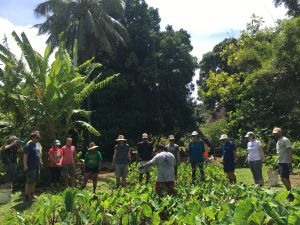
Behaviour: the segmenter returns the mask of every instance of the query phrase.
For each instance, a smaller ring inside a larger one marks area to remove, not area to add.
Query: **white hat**
[[[125,139],[124,135],[119,135],[117,139],[115,140],[118,141],[126,141],[128,139]]]
[[[92,141],[89,145],[88,151],[93,150],[99,148],[99,146],[95,145],[94,141],[93,143]]]
[[[247,138],[250,136],[255,136],[255,134],[254,133],[250,131],[251,132],[246,132],[248,133],[244,136]]]
[[[192,136],[198,136],[199,135],[197,131],[193,131],[191,135]]]
[[[228,139],[228,135],[226,134],[222,134],[220,138],[220,140]]]
[[[275,127],[272,132],[274,134],[278,133],[282,133],[282,129],[278,127]]]
[[[56,146],[61,146],[61,142],[59,140],[55,140],[54,143]]]
[[[175,140],[175,139],[174,135],[169,135],[169,138],[167,139],[171,140]]]
[[[148,139],[148,137],[147,133],[143,133],[142,135],[142,139]]]

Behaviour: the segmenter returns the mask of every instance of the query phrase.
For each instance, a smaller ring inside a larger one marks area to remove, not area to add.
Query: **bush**
[[[227,123],[226,119],[221,119],[209,124],[206,127],[202,128],[203,132],[206,136],[206,137],[210,139],[211,143],[215,146],[219,146],[220,144],[219,137],[220,139],[221,134],[226,133],[227,133]]]

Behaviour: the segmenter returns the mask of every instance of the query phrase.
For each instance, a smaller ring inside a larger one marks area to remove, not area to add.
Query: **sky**
[[[212,50],[214,46],[220,42],[225,38],[232,37],[238,37],[241,30],[245,29],[246,25],[250,20],[250,18],[253,13],[264,18],[266,26],[274,26],[276,20],[286,18],[286,9],[283,7],[275,8],[272,0],[145,0],[149,5],[155,8],[158,8],[161,19],[161,28],[164,29],[169,23],[176,30],[183,28],[191,35],[191,41],[194,48],[192,54],[200,60],[203,54]],[[37,28],[32,28],[32,25],[42,22],[42,19],[35,16],[33,10],[39,3],[44,2],[43,0],[0,0],[0,41],[2,41],[5,33],[8,39],[8,43],[11,49],[15,54],[20,55],[20,51],[10,35],[14,29],[17,33],[25,32],[34,48],[42,54],[45,47],[46,36],[37,36]],[[197,73],[194,79],[197,80]]]

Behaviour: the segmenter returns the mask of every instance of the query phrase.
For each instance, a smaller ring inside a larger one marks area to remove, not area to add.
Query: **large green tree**
[[[54,46],[59,46],[60,36],[63,32],[63,38],[65,41],[67,49],[71,50],[75,39],[78,39],[79,53],[79,60],[82,62],[95,56],[98,50],[101,49],[111,54],[115,45],[119,43],[125,44],[127,37],[126,28],[119,22],[123,15],[123,11],[122,2],[119,0],[48,0],[38,5],[34,10],[37,16],[47,19],[43,23],[35,25],[35,27],[39,28],[39,34],[50,34],[46,42]]]
[[[284,5],[288,10],[287,14],[290,16],[291,16],[295,17],[300,15],[300,1],[298,0],[273,0],[275,4],[276,8],[277,7],[281,5]]]

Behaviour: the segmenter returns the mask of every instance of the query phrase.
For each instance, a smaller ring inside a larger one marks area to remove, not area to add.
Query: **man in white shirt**
[[[157,178],[156,185],[155,189],[158,195],[161,195],[161,190],[164,185],[167,189],[169,195],[174,195],[175,176],[174,171],[175,164],[176,164],[174,155],[171,153],[166,151],[165,147],[163,145],[159,145],[158,148],[159,153],[158,154],[154,156],[154,158],[147,163],[141,165],[140,169],[147,168],[151,166],[156,165],[158,170],[157,174]]]
[[[273,130],[273,134],[276,141],[277,141],[276,146],[278,157],[278,161],[279,171],[282,182],[285,186],[288,191],[291,191],[291,183],[289,177],[289,171],[290,165],[292,162],[292,145],[289,139],[283,136],[282,133],[282,129],[277,127],[276,126]],[[288,198],[289,201],[293,201],[294,198],[292,193],[289,193]]]

